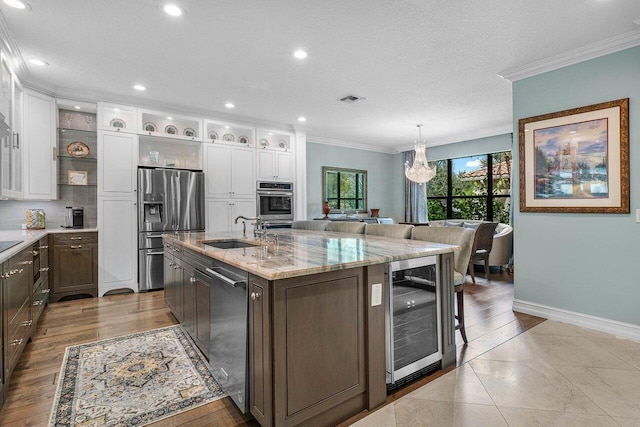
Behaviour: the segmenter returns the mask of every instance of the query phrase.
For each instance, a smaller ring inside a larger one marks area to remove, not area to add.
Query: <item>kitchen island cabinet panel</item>
[[[359,395],[366,392],[365,338],[364,303],[365,287],[362,267],[346,270],[278,281],[273,286],[273,313],[274,329],[273,338],[274,360],[275,420],[277,425],[296,425],[310,419]]]
[[[271,356],[270,307],[269,281],[250,274],[249,279],[249,294],[250,298],[249,305],[249,402],[250,412],[263,427],[271,427],[272,413],[272,381]]]

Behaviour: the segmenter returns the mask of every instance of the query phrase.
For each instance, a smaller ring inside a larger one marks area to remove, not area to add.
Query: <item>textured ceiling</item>
[[[28,70],[20,78],[61,95],[92,100],[138,97],[137,103],[173,104],[183,110],[227,114],[224,103],[230,101],[236,104],[233,114],[240,118],[292,125],[306,131],[310,140],[334,140],[377,146],[383,149],[406,147],[417,137],[416,123],[424,123],[423,136],[433,144],[509,132],[512,126],[511,83],[499,77],[498,73],[637,30],[633,22],[640,18],[640,0],[449,0],[348,0],[222,0],[216,1],[176,0],[185,10],[183,17],[173,18],[163,13],[160,0],[29,0],[31,11],[17,11],[0,2],[0,9],[25,61],[36,56],[50,63],[49,67],[39,68],[27,63]],[[357,104],[342,104],[335,100],[350,93],[367,98]],[[294,60],[291,53],[301,47],[310,53],[305,61]],[[134,83],[143,83],[149,89],[140,95],[131,88]],[[295,120],[302,114],[309,119],[303,126]]]

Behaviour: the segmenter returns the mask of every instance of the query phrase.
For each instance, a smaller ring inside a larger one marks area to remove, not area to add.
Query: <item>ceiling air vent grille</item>
[[[339,101],[347,103],[355,103],[363,100],[367,98],[355,95],[348,95],[338,99]]]

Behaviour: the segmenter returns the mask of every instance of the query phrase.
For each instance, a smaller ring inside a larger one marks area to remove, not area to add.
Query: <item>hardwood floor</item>
[[[117,295],[50,304],[45,310],[34,339],[26,348],[12,377],[8,396],[0,415],[0,425],[10,427],[47,425],[55,393],[57,379],[65,350],[67,346],[168,326],[177,323],[164,303],[162,291],[145,293]],[[458,364],[463,364],[545,320],[512,312],[513,286],[509,276],[505,273],[492,275],[491,282],[487,282],[480,273],[476,278],[477,285],[465,285],[465,312],[469,345],[458,345]],[[229,397],[152,424],[157,427],[172,426],[258,426],[251,417],[240,413]],[[440,371],[419,380],[388,396],[388,403],[442,375],[446,371]],[[366,410],[341,425],[347,425],[367,415]],[[457,335],[458,342],[462,343],[461,337]]]

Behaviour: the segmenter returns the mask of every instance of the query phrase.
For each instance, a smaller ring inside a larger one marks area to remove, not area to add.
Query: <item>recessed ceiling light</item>
[[[119,108],[115,108],[113,109],[115,112],[119,112],[121,110]]]
[[[28,4],[20,0],[4,0],[4,3],[14,8],[19,9],[26,9],[28,8]]]
[[[301,116],[296,119],[300,122],[306,122],[307,119],[305,118],[307,117]]]
[[[306,51],[302,50],[299,50],[295,51],[294,54],[293,54],[295,58],[302,59],[306,58],[308,54],[307,53]]]
[[[74,106],[75,109],[79,110],[82,108],[79,106]]]
[[[233,108],[236,106],[233,103],[229,102],[228,101],[225,105],[226,108]]]
[[[225,129],[229,129],[231,127],[227,125],[224,126]]]
[[[46,62],[42,60],[35,58],[29,60],[30,63],[37,66],[47,66],[50,65]]]
[[[140,91],[145,91],[146,89],[146,87],[140,84],[137,84],[133,86],[134,89]]]
[[[169,116],[167,117],[166,118],[166,119],[171,120],[173,120],[173,118]]]
[[[165,14],[166,13],[172,16],[177,16],[175,17],[182,15],[183,11],[180,7],[174,4],[168,4],[163,7]]]

